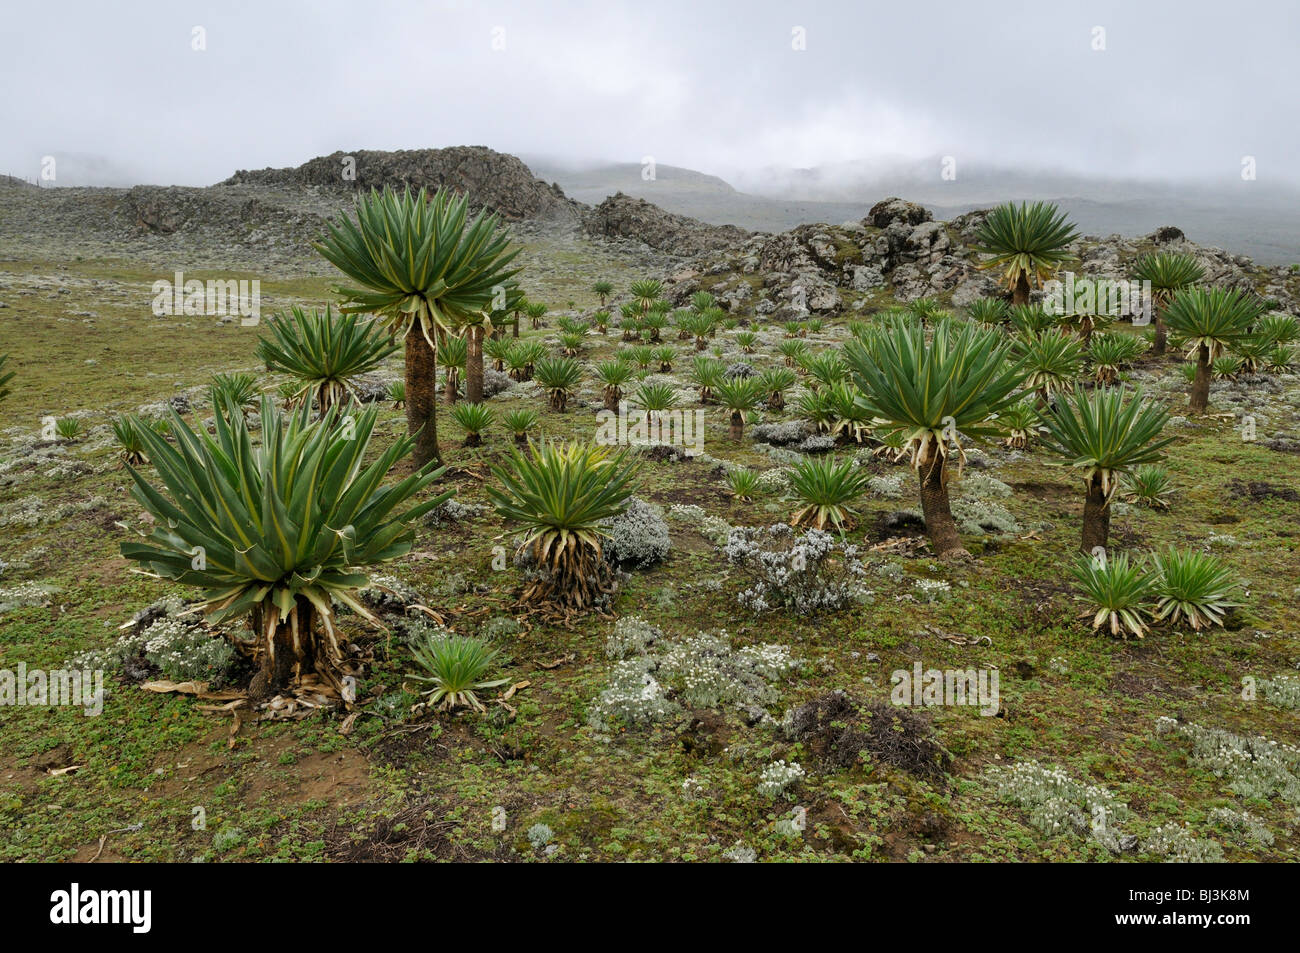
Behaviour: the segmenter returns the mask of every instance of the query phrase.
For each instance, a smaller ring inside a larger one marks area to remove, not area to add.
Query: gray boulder
[[[896,197],[889,197],[875,204],[870,210],[867,217],[863,220],[863,224],[884,228],[895,222],[900,222],[909,226],[915,226],[932,220],[932,214],[921,205]]]

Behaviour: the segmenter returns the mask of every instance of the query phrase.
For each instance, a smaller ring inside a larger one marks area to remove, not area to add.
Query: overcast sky
[[[886,156],[931,157],[1118,177],[1240,179],[1242,156],[1254,156],[1260,181],[1299,183],[1300,4],[1292,0],[1070,2],[803,0],[532,2],[338,2],[95,2],[6,4],[0,65],[0,170],[35,178],[43,155],[56,157],[57,184],[83,184],[87,175],[120,182],[211,184],[240,168],[292,165],[331,151],[482,144],[507,152],[684,166],[734,179],[767,167],[803,167]]]

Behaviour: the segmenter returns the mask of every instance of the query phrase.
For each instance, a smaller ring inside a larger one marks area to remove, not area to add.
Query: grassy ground
[[[493,569],[494,547],[509,544],[510,527],[489,513],[453,525],[420,526],[413,554],[391,570],[466,635],[501,617],[519,617],[522,631],[500,641],[508,659],[502,675],[528,686],[487,713],[409,719],[404,654],[350,618],[346,630],[374,648],[378,662],[363,687],[363,713],[346,736],[332,714],[285,722],[236,723],[185,698],[113,683],[101,717],[70,709],[0,709],[0,859],[262,860],[463,858],[649,860],[717,859],[738,843],[767,860],[1114,860],[1086,831],[1043,836],[1021,809],[998,799],[983,777],[988,766],[1035,759],[1109,790],[1134,812],[1124,829],[1142,838],[1168,822],[1220,843],[1230,860],[1294,858],[1297,808],[1280,797],[1245,799],[1189,753],[1188,743],[1154,731],[1160,716],[1293,742],[1296,711],[1240,695],[1242,679],[1294,672],[1297,661],[1300,502],[1233,495],[1246,481],[1300,487],[1300,456],[1242,441],[1234,420],[1211,418],[1179,425],[1168,463],[1179,484],[1168,513],[1134,508],[1116,515],[1111,543],[1138,552],[1171,543],[1212,547],[1247,580],[1249,596],[1226,628],[1200,634],[1163,628],[1136,642],[1090,633],[1068,577],[1083,508],[1080,482],[1039,451],[1017,459],[992,451],[986,471],[1014,490],[1003,503],[1020,526],[1008,535],[966,538],[978,559],[956,567],[883,549],[870,555],[870,602],[825,617],[749,616],[734,601],[742,582],[696,525],[672,520],[673,550],[663,565],[631,574],[615,602],[618,616],[642,615],[675,637],[724,626],[736,643],[782,642],[801,659],[772,715],[838,688],[858,698],[887,698],[894,669],[998,668],[1002,686],[1000,716],[986,719],[970,708],[933,708],[926,716],[953,763],[940,778],[926,778],[873,761],[832,770],[815,747],[733,713],[704,712],[604,740],[587,727],[586,709],[610,676],[604,645],[613,620],[591,615],[568,627],[538,624],[515,610],[516,574]],[[255,370],[256,330],[200,318],[154,319],[147,310],[149,275],[118,260],[58,264],[37,260],[4,262],[4,331],[15,393],[0,406],[0,518],[36,514],[0,527],[1,589],[31,582],[52,588],[49,601],[0,613],[0,668],[55,668],[79,652],[108,645],[135,611],[166,595],[193,595],[132,573],[117,549],[141,514],[104,426],[111,415],[204,383],[214,371]],[[775,494],[737,503],[709,461],[643,462],[639,495],[658,504],[693,503],[733,525],[763,525],[788,518],[792,506]],[[462,449],[456,425],[441,416],[442,443],[459,502],[486,503],[482,474],[506,457],[508,438],[497,424],[483,448]],[[879,475],[902,475],[902,498],[866,497],[849,538],[870,548],[897,538],[881,524],[885,514],[918,505],[907,464],[872,463]],[[708,456],[763,469],[777,465],[748,442],[729,441],[724,414],[712,407],[705,447]],[[326,300],[326,280],[263,281],[263,307]],[[583,405],[559,415],[534,398],[546,436],[594,436],[595,414]],[[755,790],[761,769],[775,759],[800,762],[808,773],[785,800]],[[89,435],[60,450],[39,441],[40,418],[85,412]],[[1271,845],[1238,837],[1209,818],[1217,807],[1249,810],[1274,835]],[[379,443],[404,431],[402,413],[384,408]],[[601,359],[617,347],[616,332],[593,340],[583,360]],[[949,582],[950,594],[929,602],[915,584],[924,578]],[[533,846],[525,832],[540,822],[552,830],[551,853]],[[828,323],[821,345],[843,340],[846,317]],[[1151,381],[1178,375],[1173,362],[1144,369]],[[749,361],[770,365],[777,331]],[[557,300],[592,306],[585,284]],[[780,822],[805,809],[806,829],[792,833]],[[509,392],[491,405],[515,406]]]

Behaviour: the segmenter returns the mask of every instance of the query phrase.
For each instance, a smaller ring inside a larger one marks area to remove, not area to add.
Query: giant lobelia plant
[[[1169,415],[1160,404],[1146,400],[1140,389],[1130,394],[1123,388],[1098,387],[1086,395],[1081,389],[1071,397],[1063,397],[1053,406],[1041,411],[1041,420],[1047,431],[1045,443],[1065,459],[1069,466],[1083,471],[1086,491],[1080,550],[1087,554],[1107,546],[1111,513],[1110,502],[1120,483],[1120,478],[1138,466],[1155,462],[1174,438],[1160,436]]]
[[[547,442],[540,445],[530,444],[527,454],[512,450],[510,465],[492,468],[500,486],[488,485],[486,489],[499,514],[520,524],[523,536],[518,549],[540,572],[526,584],[520,603],[562,612],[590,610],[612,590],[609,566],[603,557],[602,538],[608,535],[601,523],[622,512],[634,490],[635,463],[627,461],[627,448],[612,456],[609,447],[580,443],[558,444]]]
[[[881,427],[904,433],[903,447],[919,477],[921,501],[928,533],[937,556],[961,558],[969,555],[962,545],[952,513],[947,488],[947,461],[953,451],[961,461],[965,455],[958,440],[961,433],[977,438],[992,436],[998,432],[990,419],[1020,400],[1025,373],[1009,359],[1010,343],[997,331],[941,318],[930,333],[913,319],[894,318],[873,335],[869,347],[856,339],[845,344],[845,357],[862,396],[858,399]]]
[[[214,402],[214,435],[192,428],[173,410],[170,416],[175,446],[149,427],[138,430],[158,479],[152,482],[132,467],[133,495],[156,522],[141,542],[122,543],[121,555],[142,565],[146,574],[200,588],[203,608],[214,622],[248,618],[261,667],[249,688],[255,698],[289,687],[309,671],[338,690],[349,669],[344,637],[336,625],[335,603],[346,606],[370,622],[378,622],[355,596],[368,583],[367,569],[402,557],[410,551],[414,536],[410,523],[453,496],[447,491],[420,502],[414,499],[444,472],[427,466],[385,487],[381,483],[395,462],[411,450],[412,437],[399,439],[367,464],[365,460],[378,411],[333,408],[313,422],[306,402],[286,417],[266,395],[261,402],[262,446],[254,446],[242,408],[229,399]]]
[[[352,380],[375,369],[397,348],[370,322],[352,314],[335,315],[328,305],[324,311],[307,310],[294,306],[289,312],[276,315],[268,324],[270,335],[259,340],[256,352],[269,369],[290,375],[298,383],[293,395],[293,400],[318,401],[322,413],[356,395]]]
[[[974,235],[974,250],[993,256],[979,267],[1002,269],[1004,283],[1013,292],[1013,303],[1019,305],[1028,303],[1032,285],[1041,286],[1043,280],[1069,259],[1068,245],[1076,238],[1076,230],[1054,204],[1044,202],[1022,203],[1018,205],[1007,203],[993,208]]]
[[[468,221],[468,198],[440,188],[430,199],[425,191],[396,193],[387,189],[357,198],[354,221],[345,215],[328,226],[328,236],[312,245],[353,283],[335,289],[345,300],[344,313],[372,313],[385,321],[391,338],[402,337],[406,347],[406,411],[417,468],[440,459],[436,431],[436,339],[456,327],[471,325],[483,329],[478,317],[501,309],[503,289],[518,270],[507,268],[519,250],[509,248],[509,236],[495,215],[482,212]]]

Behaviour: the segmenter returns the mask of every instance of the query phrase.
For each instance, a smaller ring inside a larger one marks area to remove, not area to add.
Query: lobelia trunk
[[[1108,541],[1111,511],[1105,496],[1100,475],[1095,473],[1088,483],[1085,500],[1081,545],[1081,553],[1092,555],[1095,547],[1106,548]]]
[[[619,409],[619,402],[622,395],[618,388],[606,388],[604,392],[604,409],[612,412],[617,413]]]
[[[1027,274],[1022,271],[1018,276],[1013,292],[1013,305],[1017,305],[1028,304],[1031,290]]]
[[[920,483],[920,495],[926,528],[936,555],[942,558],[961,558],[969,556],[962,544],[951,510],[946,483],[946,468],[937,447],[930,445],[920,457],[918,474]]]
[[[1198,346],[1196,371],[1192,386],[1190,397],[1190,412],[1196,414],[1203,414],[1207,411],[1211,372],[1209,350],[1206,344]]]
[[[740,411],[732,411],[730,419],[730,438],[734,441],[739,442],[743,441],[744,416]]]
[[[417,320],[405,338],[405,364],[406,412],[409,433],[415,437],[413,460],[418,469],[431,462],[441,463],[436,430],[437,387],[436,370],[436,353],[425,338]]]
[[[1163,301],[1158,298],[1152,303],[1152,309],[1154,316],[1154,336],[1152,350],[1153,355],[1162,355],[1166,353],[1167,345],[1167,330],[1161,317]]]
[[[317,393],[317,400],[319,408],[319,419],[324,419],[329,413],[331,409],[336,403],[335,393],[333,387],[326,385],[320,388]]]
[[[467,352],[465,398],[469,403],[478,404],[483,402],[483,388],[484,364],[482,347],[484,330],[481,326],[469,326],[467,330]]]
[[[290,621],[281,621],[269,636],[263,629],[263,618],[261,606],[254,609],[252,623],[261,646],[261,667],[250,682],[249,693],[254,699],[270,697],[290,687],[302,674],[317,671],[318,649],[314,606],[308,600],[299,598],[296,604],[297,613],[296,626]]]

